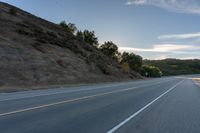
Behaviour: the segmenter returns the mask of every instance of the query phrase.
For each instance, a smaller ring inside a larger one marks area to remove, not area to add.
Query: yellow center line
[[[132,87],[120,90],[113,91],[104,93],[97,94],[93,95],[87,96],[82,97],[68,100],[57,102],[52,103],[39,106],[27,108],[26,109],[22,109],[14,111],[3,113],[0,114],[0,117],[14,114],[24,112],[30,111],[43,108],[57,105],[67,103],[73,102],[81,100],[83,100],[91,98],[98,97],[111,94],[116,93],[128,91],[133,90],[137,88],[139,88],[149,86],[157,85],[163,82],[164,81],[157,83],[153,84],[140,86],[136,87]]]

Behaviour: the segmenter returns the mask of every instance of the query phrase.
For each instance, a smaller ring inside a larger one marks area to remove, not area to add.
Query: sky
[[[140,55],[145,59],[163,59],[167,58],[190,59],[200,59],[200,0],[0,0],[2,1],[16,6],[35,15],[55,23],[58,23],[63,20],[73,23],[81,30],[87,29],[90,30],[94,30],[99,39],[100,44],[106,41],[112,41],[118,45],[120,51],[124,51],[133,52]]]

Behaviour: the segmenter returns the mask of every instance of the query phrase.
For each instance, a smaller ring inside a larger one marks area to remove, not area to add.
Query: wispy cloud
[[[144,57],[148,59],[161,59],[170,58],[174,58],[178,57],[180,59],[199,59],[200,57],[200,56],[199,52],[200,48],[199,46],[189,45],[184,45],[178,44],[180,45],[174,44],[156,44],[151,48],[143,48],[125,47],[119,47],[119,50],[122,52],[126,51],[127,52],[131,52],[142,55]]]
[[[187,13],[200,14],[200,1],[198,0],[128,0],[126,3],[126,5],[139,5],[154,6],[165,9],[170,11],[182,13]]]
[[[134,52],[175,52],[189,50],[200,49],[199,47],[197,47],[189,45],[183,45],[167,44],[157,44],[155,45],[151,48],[141,48],[125,47],[119,47],[119,50],[123,51]]]
[[[200,32],[196,33],[192,33],[186,34],[177,34],[163,35],[158,37],[158,39],[189,39],[200,38]]]
[[[132,1],[127,1],[126,5],[131,5],[135,4],[139,5],[142,4],[146,4],[147,1],[145,0],[136,0]]]

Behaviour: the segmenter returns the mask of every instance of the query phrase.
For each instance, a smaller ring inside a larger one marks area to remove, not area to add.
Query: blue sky
[[[58,23],[63,20],[74,23],[76,24],[78,28],[82,30],[87,29],[95,31],[101,43],[105,41],[113,41],[118,45],[121,51],[128,51],[140,54],[143,58],[148,59],[178,58],[183,59],[200,58],[200,0],[1,0],[8,3],[9,3],[52,22]]]

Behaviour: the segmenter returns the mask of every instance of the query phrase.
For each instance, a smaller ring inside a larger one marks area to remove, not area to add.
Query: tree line
[[[200,74],[200,60],[196,59],[185,60],[173,59],[165,59],[163,60],[143,60],[144,64],[149,65],[153,65],[159,67],[162,71],[164,76],[176,75],[193,74]]]
[[[103,44],[99,44],[98,39],[96,36],[94,31],[84,30],[85,31],[78,30],[75,24],[69,23],[64,22],[66,21],[61,21],[59,25],[65,30],[73,34],[77,37],[77,39],[81,40],[97,48],[105,55],[117,60],[121,65],[123,70],[126,72],[135,71],[139,73],[143,76],[150,77],[160,77],[162,76],[162,72],[161,71],[158,67],[150,65],[144,65],[143,60],[143,58],[139,55],[137,55],[133,53],[126,52],[120,53],[116,44],[111,41],[104,42]]]

